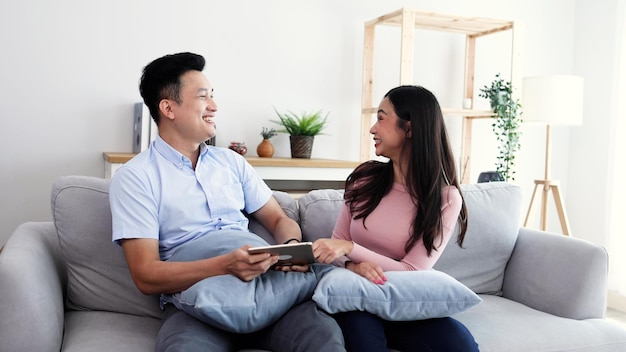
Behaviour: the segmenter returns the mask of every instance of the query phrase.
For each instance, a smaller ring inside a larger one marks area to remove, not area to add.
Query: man
[[[244,246],[226,254],[201,260],[186,262],[167,261],[178,247],[211,232],[225,229],[247,231],[248,221],[241,210],[253,215],[281,243],[293,238],[302,239],[299,225],[287,216],[272,195],[271,191],[242,157],[227,149],[208,146],[203,142],[215,135],[214,118],[217,110],[212,87],[202,72],[206,61],[202,56],[190,53],[178,53],[156,59],[144,68],[139,91],[160,131],[152,145],[118,170],[111,182],[110,198],[113,221],[113,240],[122,246],[132,277],[139,290],[145,294],[169,294],[183,291],[204,278],[220,275],[233,275],[242,280],[249,281],[263,274],[277,261],[277,257],[266,254],[249,255]],[[169,304],[164,304],[163,323],[157,339],[157,351],[230,351],[246,347],[262,348],[274,351],[340,351],[344,349],[341,332],[333,319],[317,309],[315,303],[308,301],[294,307],[272,325],[258,332],[242,336],[206,325]],[[282,270],[307,271],[308,267],[296,267]]]

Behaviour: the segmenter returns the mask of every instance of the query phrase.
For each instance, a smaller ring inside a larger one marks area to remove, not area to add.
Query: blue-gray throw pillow
[[[329,313],[336,313],[350,311],[366,311],[387,320],[394,321],[406,321],[445,317],[464,311],[480,303],[482,299],[460,282],[445,273],[433,270],[419,271],[404,271],[384,272],[388,280],[382,285],[376,284],[361,276],[349,270],[342,268],[335,268],[321,278],[314,292],[313,299],[319,307]]]
[[[275,271],[271,270],[247,283],[232,275],[223,275],[207,278],[198,282],[182,292],[169,295],[162,295],[162,300],[173,304],[179,309],[209,325],[225,330],[238,333],[248,333],[260,330],[276,321],[293,306],[310,298],[317,283],[316,275],[312,271],[304,273]],[[252,233],[237,231],[217,231],[205,235],[183,246],[175,252],[169,261],[189,261],[212,257],[227,253],[246,244],[253,246],[269,245],[266,241]]]

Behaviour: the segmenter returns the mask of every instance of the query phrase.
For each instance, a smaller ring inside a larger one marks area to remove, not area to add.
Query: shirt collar
[[[183,165],[187,165],[191,168],[191,161],[185,156],[181,153],[176,150],[166,142],[157,134],[154,142],[154,146],[157,152],[163,156],[167,160],[179,168]],[[204,142],[200,146],[199,160],[204,158],[209,150]]]

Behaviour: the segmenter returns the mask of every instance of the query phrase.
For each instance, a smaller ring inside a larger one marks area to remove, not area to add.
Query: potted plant
[[[522,121],[521,105],[518,100],[514,100],[512,96],[513,89],[511,82],[503,80],[498,73],[490,86],[486,85],[480,89],[479,97],[488,99],[491,107],[495,114],[493,117],[492,129],[497,138],[499,155],[497,157],[496,170],[502,177],[503,181],[515,180],[515,154],[520,148],[520,138],[521,134],[520,129]]]
[[[274,153],[274,148],[270,140],[274,136],[277,134],[276,130],[272,128],[270,129],[263,127],[261,133],[263,139],[261,143],[257,147],[257,155],[260,157],[272,157]]]
[[[279,120],[270,120],[273,122],[282,126],[284,128],[277,131],[290,134],[291,158],[310,158],[314,139],[315,136],[321,134],[323,130],[326,126],[328,114],[323,115],[323,111],[319,110],[314,112],[304,112],[298,115],[290,111],[281,113],[274,108]]]

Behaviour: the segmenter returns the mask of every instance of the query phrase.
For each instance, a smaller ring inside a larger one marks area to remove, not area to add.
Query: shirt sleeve
[[[242,175],[242,181],[243,192],[245,199],[245,211],[250,214],[258,210],[268,202],[272,195],[272,191],[258,174],[254,168],[242,156],[235,154],[242,166],[243,170]]]
[[[158,211],[156,202],[149,183],[144,182],[140,176],[132,169],[123,167],[118,170],[112,180],[109,189],[109,199],[112,216],[112,238],[115,243],[119,244],[121,239],[132,238],[142,238],[159,239]]]
[[[349,206],[344,201],[344,205],[340,209],[331,237],[331,238],[336,239],[340,239],[348,241],[352,241],[350,234],[351,212],[350,214]],[[346,262],[351,260],[346,256],[341,256],[333,261],[333,265],[341,267],[345,267]]]

